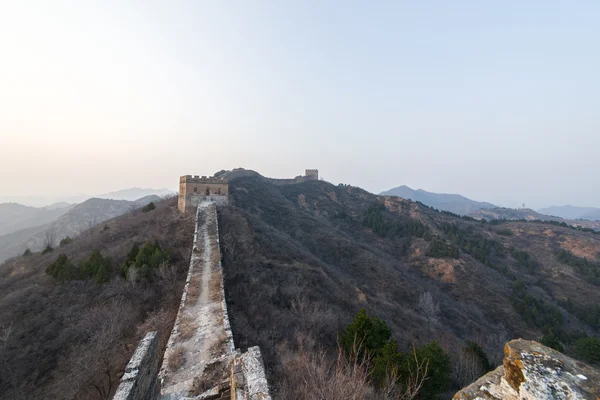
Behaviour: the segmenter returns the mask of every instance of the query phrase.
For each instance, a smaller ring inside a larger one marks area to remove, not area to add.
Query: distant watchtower
[[[200,201],[204,199],[214,199],[214,197],[227,198],[228,196],[228,183],[227,179],[222,178],[190,175],[180,176],[178,206],[179,211],[183,213],[197,206]]]
[[[318,180],[318,170],[316,169],[306,169],[305,172],[305,177],[311,180]]]

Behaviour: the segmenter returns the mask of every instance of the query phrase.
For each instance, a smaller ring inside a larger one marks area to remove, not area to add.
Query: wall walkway
[[[252,347],[245,354],[236,351],[230,326],[225,298],[219,241],[217,208],[215,202],[210,199],[205,199],[198,204],[192,254],[185,286],[176,320],[167,344],[160,372],[155,364],[140,361],[144,370],[150,369],[153,373],[145,373],[143,383],[152,378],[160,382],[160,395],[157,389],[141,395],[135,388],[143,387],[135,376],[126,382],[124,376],[118,391],[134,397],[119,397],[118,400],[146,399],[177,400],[187,399],[206,400],[228,399],[235,400],[271,400],[269,393],[260,348]]]

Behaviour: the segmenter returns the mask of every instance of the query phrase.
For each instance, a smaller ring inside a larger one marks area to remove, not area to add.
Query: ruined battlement
[[[224,178],[193,175],[185,175],[180,177],[179,185],[178,208],[181,213],[193,211],[200,201],[210,198],[217,197],[222,197],[226,199],[228,196],[228,180]]]
[[[185,175],[180,177],[180,184],[193,183],[219,184],[226,184],[228,183],[227,179],[213,176],[211,177],[195,175]]]
[[[317,180],[318,180],[318,169],[306,169],[305,172],[305,177],[310,178]]]

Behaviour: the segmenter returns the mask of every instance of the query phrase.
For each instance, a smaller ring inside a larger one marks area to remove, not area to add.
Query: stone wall
[[[228,182],[225,178],[188,175],[180,176],[178,202],[178,208],[180,212],[188,212],[194,210],[200,202],[209,197],[221,196],[227,198],[228,194]]]
[[[157,332],[149,332],[140,342],[134,354],[127,365],[119,386],[112,400],[153,400],[158,398],[157,371],[158,373],[158,336]]]
[[[217,208],[214,201],[204,198],[197,207],[193,247],[188,274],[176,320],[170,335],[159,374],[156,352],[156,337],[154,333],[147,335],[134,355],[115,399],[122,400],[154,399],[169,400],[199,399],[210,400],[270,400],[267,380],[259,347],[252,347],[246,353],[236,352],[227,309],[219,240]],[[156,388],[160,385],[160,395]],[[149,350],[152,342],[153,352]]]
[[[271,400],[270,396],[261,353],[258,345],[250,348],[244,353],[238,353],[234,359],[231,368],[231,400]]]
[[[489,400],[578,399],[600,400],[600,371],[560,353],[537,342],[519,339],[508,342],[505,346],[505,354],[503,365],[482,377],[472,384],[458,392],[454,397],[455,400]]]

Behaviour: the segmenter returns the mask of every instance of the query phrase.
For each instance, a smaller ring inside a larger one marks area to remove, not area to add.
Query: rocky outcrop
[[[536,342],[519,339],[508,342],[505,346],[505,355],[503,365],[485,375],[469,386],[460,391],[454,396],[454,400],[484,400],[585,399],[596,400],[600,399],[600,371],[551,349]]]

